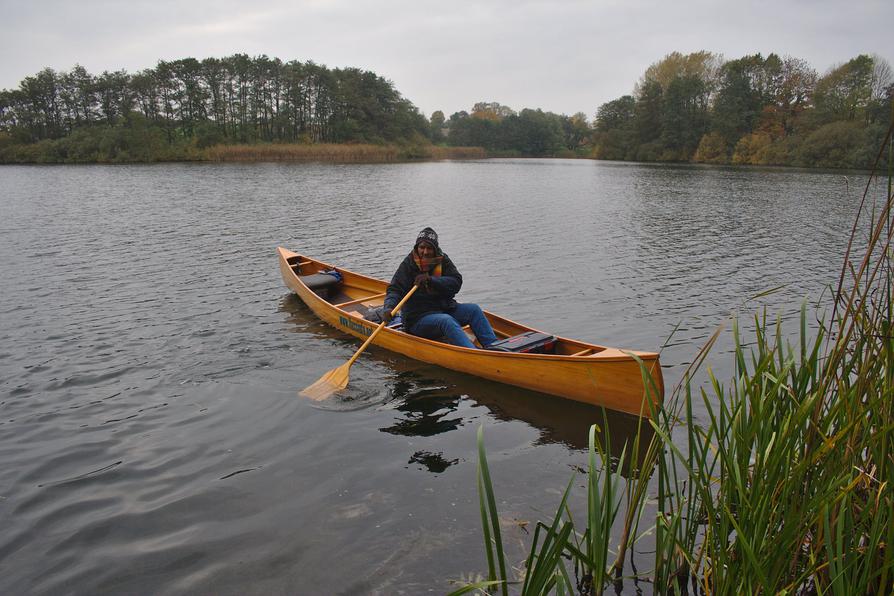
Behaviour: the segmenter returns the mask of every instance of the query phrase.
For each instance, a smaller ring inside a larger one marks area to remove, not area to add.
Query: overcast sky
[[[427,116],[437,109],[448,115],[480,101],[496,101],[517,110],[527,107],[568,114],[583,112],[591,118],[600,104],[629,93],[646,68],[669,53],[708,50],[732,59],[759,52],[793,56],[805,59],[821,73],[862,53],[878,53],[890,62],[894,56],[894,0],[737,0],[593,0],[589,1],[463,0],[360,0],[267,0],[260,2],[221,0],[64,0],[0,1],[0,88],[17,88],[22,79],[46,67],[65,72],[78,63],[92,73],[124,69],[131,73],[154,66],[161,59],[220,57],[240,53],[315,62],[331,67],[357,67],[370,70],[389,80]]]

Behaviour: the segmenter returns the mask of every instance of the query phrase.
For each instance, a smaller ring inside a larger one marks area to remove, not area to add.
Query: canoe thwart
[[[289,258],[288,257],[287,262],[293,271],[300,275],[301,268],[305,266],[313,264],[313,261],[307,260],[302,260],[301,261],[302,257],[297,255]]]
[[[573,357],[583,356],[587,355],[593,352],[593,348],[587,348],[585,349],[572,354],[569,355]]]
[[[384,292],[380,293],[374,294],[353,300],[336,304],[333,305],[337,308],[342,308],[367,301],[384,297],[387,293]]]

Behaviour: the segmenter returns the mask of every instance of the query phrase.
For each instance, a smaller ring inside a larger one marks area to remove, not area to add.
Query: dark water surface
[[[350,388],[338,398],[317,406],[295,393],[347,359],[359,343],[321,323],[281,284],[274,251],[278,244],[376,277],[390,277],[420,228],[431,224],[466,279],[460,298],[543,330],[608,345],[645,350],[658,349],[679,324],[662,355],[666,384],[670,389],[712,330],[736,310],[747,317],[764,306],[795,329],[801,301],[835,282],[864,179],[833,174],[537,160],[496,160],[392,165],[175,165],[0,168],[0,528],[0,593],[345,593],[445,593],[450,579],[473,578],[486,569],[475,486],[477,427],[483,425],[510,558],[519,561],[535,520],[550,518],[568,479],[585,464],[586,428],[600,416],[591,408],[470,377],[373,349],[352,367]],[[721,379],[730,374],[728,333],[710,363]],[[632,433],[635,421],[620,415],[611,422],[616,439]],[[580,477],[572,505],[584,515],[585,494]],[[760,300],[745,300],[777,285],[785,288]]]

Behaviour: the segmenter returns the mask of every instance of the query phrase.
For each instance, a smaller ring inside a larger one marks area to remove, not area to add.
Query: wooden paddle
[[[298,395],[317,401],[321,401],[328,398],[334,393],[345,388],[348,384],[350,367],[384,327],[388,322],[383,320],[351,358],[344,364],[326,373],[315,383],[301,391]],[[414,285],[397,305],[392,310],[392,314],[397,314],[406,301],[411,297],[418,287]]]

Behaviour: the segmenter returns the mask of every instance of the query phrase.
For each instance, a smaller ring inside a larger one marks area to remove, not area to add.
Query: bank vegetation
[[[65,73],[47,68],[24,79],[16,89],[0,91],[0,163],[69,163],[247,159],[265,160],[380,161],[477,157],[575,157],[614,160],[867,169],[891,119],[894,78],[890,64],[879,55],[860,55],[820,74],[800,58],[756,54],[728,61],[716,54],[703,51],[685,55],[673,52],[649,67],[628,94],[599,106],[591,121],[583,111],[569,116],[531,108],[515,109],[493,101],[482,101],[447,117],[439,110],[426,117],[387,80],[373,72],[352,68],[329,68],[315,63],[239,54],[222,58],[163,60],[154,67],[131,74],[122,70],[94,75],[77,65]]]

